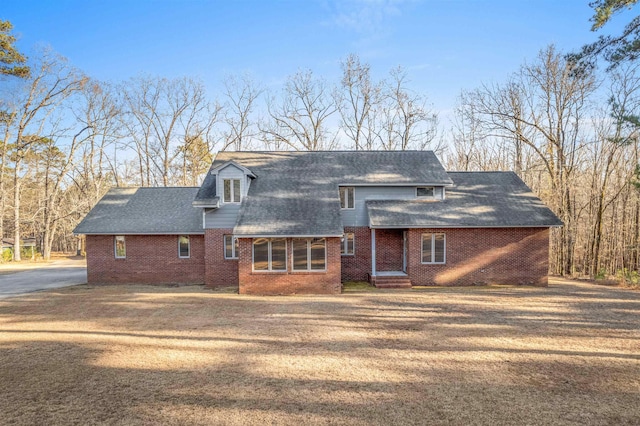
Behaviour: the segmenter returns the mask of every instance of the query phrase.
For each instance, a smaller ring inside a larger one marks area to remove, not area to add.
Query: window
[[[253,242],[253,269],[256,271],[286,271],[286,261],[287,257],[286,250],[286,240],[282,238],[266,239],[268,238],[256,238]]]
[[[190,243],[189,236],[179,236],[178,239],[178,250],[179,258],[189,258],[190,256]]]
[[[114,241],[114,250],[115,258],[126,258],[126,251],[125,236],[115,236]]]
[[[314,238],[310,239],[293,239],[293,271],[322,271],[326,270],[326,242],[325,238]]]
[[[228,203],[236,203],[240,202],[240,179],[223,179],[223,202]]]
[[[224,255],[225,259],[238,259],[238,250],[239,248],[238,243],[238,239],[230,235],[224,235]]]
[[[354,191],[355,191],[354,187],[340,187],[340,203],[342,209],[354,209]]]
[[[352,233],[344,233],[341,239],[341,255],[354,255],[354,234]]]
[[[418,198],[423,198],[421,197],[430,198],[434,198],[434,187],[417,187],[416,190],[416,194]]]
[[[422,263],[435,264],[444,264],[446,259],[445,249],[446,245],[445,237],[445,233],[426,233],[422,235]]]

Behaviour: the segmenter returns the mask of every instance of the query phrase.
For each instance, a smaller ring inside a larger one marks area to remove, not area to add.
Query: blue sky
[[[291,73],[308,68],[330,81],[337,81],[340,73],[339,61],[351,53],[358,53],[362,61],[370,63],[375,77],[382,78],[393,67],[401,65],[407,68],[413,89],[426,93],[436,110],[446,112],[454,106],[456,97],[462,89],[472,89],[482,83],[500,82],[526,60],[532,60],[539,50],[553,42],[561,50],[571,50],[595,39],[588,20],[592,13],[587,0],[522,0],[500,1],[457,0],[345,0],[207,1],[203,0],[55,1],[3,0],[0,10],[0,18],[10,20],[20,38],[18,46],[27,53],[37,43],[48,44],[89,75],[102,80],[117,81],[142,73],[170,77],[186,75],[202,79],[214,97],[224,74],[249,72],[266,86],[277,87]],[[604,29],[612,32],[627,21],[622,15]]]

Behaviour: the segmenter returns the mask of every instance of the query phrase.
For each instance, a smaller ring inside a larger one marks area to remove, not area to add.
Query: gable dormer
[[[217,193],[220,199],[221,203],[240,203],[247,193],[252,179],[257,178],[249,169],[233,161],[229,161],[211,170],[210,173],[216,176],[217,189]]]
[[[193,203],[193,207],[198,207],[218,209],[224,204],[239,204],[246,195],[250,186],[251,180],[256,178],[256,175],[250,170],[234,161],[228,161],[210,170],[205,178],[203,183]]]

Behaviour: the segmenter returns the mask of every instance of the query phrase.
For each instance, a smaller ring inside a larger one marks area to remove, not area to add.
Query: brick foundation
[[[232,229],[206,229],[204,238],[205,244],[205,283],[207,287],[238,286],[238,259],[225,259],[224,254],[224,235],[232,235]]]
[[[186,284],[203,284],[205,272],[204,247],[204,235],[190,235],[190,258],[178,258],[178,235],[126,235],[126,259],[116,259],[114,255],[114,235],[86,235],[87,271],[88,283],[93,284],[171,284],[175,283]]]
[[[408,233],[408,259],[407,272],[411,279],[413,285],[441,285],[445,286],[464,285],[506,284],[546,286],[548,282],[549,228],[496,228],[494,229],[411,229]],[[444,232],[446,236],[446,265],[429,265],[421,263],[421,236],[423,232]]]
[[[292,246],[291,239],[287,237],[287,250],[288,254],[287,263],[288,272],[252,272],[252,239],[241,238],[239,245],[240,252],[238,265],[239,279],[239,293],[244,294],[337,294],[341,292],[340,274],[341,269],[340,246],[340,238],[327,238],[326,245],[326,272],[293,272],[291,267],[292,263]]]

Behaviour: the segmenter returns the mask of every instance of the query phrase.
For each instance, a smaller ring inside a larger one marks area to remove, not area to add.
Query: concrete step
[[[385,275],[375,277],[374,282],[375,287],[380,288],[411,288],[411,281],[407,275],[393,275],[383,276]]]

